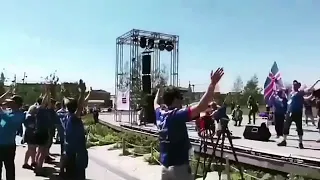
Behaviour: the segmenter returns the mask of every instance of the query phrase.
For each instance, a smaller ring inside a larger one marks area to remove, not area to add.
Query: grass
[[[116,132],[106,126],[99,124],[94,124],[94,122],[91,114],[90,114],[83,117],[84,124],[88,132],[88,138],[87,147],[108,145],[115,144],[108,150],[122,149],[122,138],[129,144],[126,144],[125,151],[120,155],[125,156],[131,155],[136,156],[144,156],[144,160],[151,165],[158,165],[160,159],[159,148],[159,144],[157,139],[153,137],[127,132]],[[253,167],[248,165],[241,164],[242,168],[245,169],[246,174],[250,174],[245,179],[252,180],[252,176],[264,179],[269,179],[271,180],[276,179],[276,176],[287,176],[286,179],[305,180],[309,179],[298,176],[283,174],[279,174],[279,172],[274,172],[262,170],[257,167]],[[196,164],[198,156],[194,154],[190,161],[190,165],[193,173],[195,172]],[[210,171],[216,171],[220,168],[224,174],[225,172],[224,166],[213,164],[209,170]],[[240,179],[240,175],[238,172],[231,168],[231,178],[236,180]],[[202,175],[204,170],[203,165],[200,165],[198,171],[198,175]],[[200,161],[204,161],[202,157],[200,157]],[[152,146],[156,151],[152,151]],[[153,157],[149,154],[152,152],[153,156]],[[131,145],[136,145],[135,147]]]

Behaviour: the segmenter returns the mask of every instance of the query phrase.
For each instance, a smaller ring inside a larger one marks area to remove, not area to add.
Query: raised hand
[[[211,71],[210,78],[211,81],[210,86],[211,86],[215,87],[216,85],[220,80],[224,74],[224,72],[223,68],[218,68],[215,72]]]

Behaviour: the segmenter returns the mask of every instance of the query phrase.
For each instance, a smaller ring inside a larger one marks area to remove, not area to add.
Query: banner
[[[117,96],[116,108],[117,110],[128,111],[130,110],[130,90],[129,88],[127,89],[118,89]]]

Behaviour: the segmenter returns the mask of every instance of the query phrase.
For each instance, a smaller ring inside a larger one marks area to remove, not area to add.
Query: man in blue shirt
[[[68,113],[65,117],[65,120],[63,120],[65,129],[65,141],[64,148],[65,152],[64,156],[63,165],[65,167],[66,171],[65,175],[67,179],[73,180],[85,180],[86,178],[85,170],[88,164],[88,153],[86,147],[86,141],[84,127],[81,118],[82,111],[85,104],[88,100],[90,96],[90,91],[85,99],[84,99],[86,87],[84,82],[80,79],[79,84],[80,95],[78,101],[74,99],[69,99],[65,102],[67,109]]]
[[[287,145],[286,141],[292,122],[295,122],[296,126],[296,130],[298,134],[299,138],[299,148],[301,149],[305,148],[303,146],[302,140],[303,132],[302,125],[303,107],[304,101],[305,99],[309,99],[313,96],[312,95],[308,97],[304,97],[306,94],[306,92],[309,92],[311,88],[303,90],[300,89],[301,85],[302,84],[295,80],[293,82],[293,90],[290,94],[289,100],[288,103],[287,118],[284,127],[283,137],[283,141],[279,143],[278,142],[278,146],[285,146]]]
[[[0,178],[2,175],[2,164],[4,164],[6,169],[6,180],[15,180],[15,163],[14,163],[16,148],[16,144],[15,140],[17,131],[23,122],[25,118],[24,113],[20,109],[23,103],[23,99],[19,96],[15,95],[10,98],[11,99],[6,99],[4,102],[11,110],[7,111],[8,110],[0,110]],[[8,93],[8,92],[4,95],[0,97],[0,103],[3,103],[3,99]]]
[[[212,71],[210,77],[211,81],[207,91],[203,96],[197,105],[181,109],[183,96],[177,87],[168,87],[163,91],[161,87],[157,93],[154,102],[154,106],[156,113],[156,121],[159,132],[160,150],[160,160],[163,166],[161,180],[193,180],[189,163],[189,150],[191,146],[186,125],[186,122],[190,121],[199,116],[199,114],[207,109],[208,105],[213,99],[214,92],[216,84],[219,82],[224,73],[223,68],[219,68],[213,73]],[[164,104],[160,106],[159,103],[161,94]]]
[[[279,91],[278,91],[274,98],[273,104],[274,112],[275,126],[275,130],[277,134],[277,137],[283,136],[283,129],[284,125],[285,115],[287,111],[287,100],[283,91],[281,90]]]

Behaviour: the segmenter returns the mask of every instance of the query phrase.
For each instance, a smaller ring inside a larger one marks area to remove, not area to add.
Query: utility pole
[[[25,83],[27,76],[25,71],[23,77],[22,81],[23,85]]]

